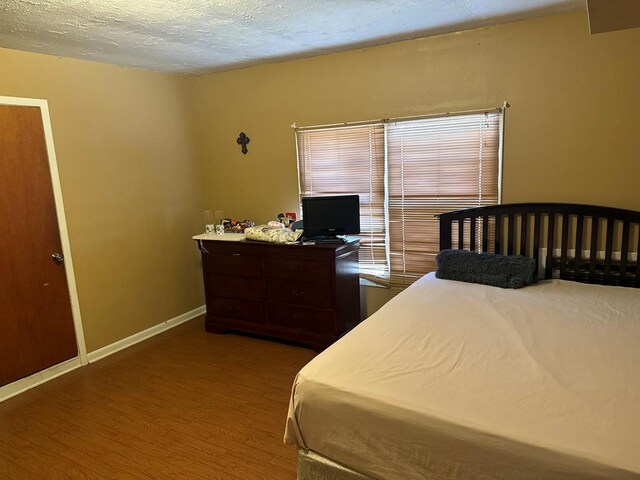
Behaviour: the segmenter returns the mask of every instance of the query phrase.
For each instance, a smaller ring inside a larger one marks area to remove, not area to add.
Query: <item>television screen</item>
[[[303,226],[305,238],[320,237],[333,237],[337,235],[356,234],[360,234],[360,222],[359,199],[359,195],[347,195],[343,196],[302,197],[302,208],[304,227]]]

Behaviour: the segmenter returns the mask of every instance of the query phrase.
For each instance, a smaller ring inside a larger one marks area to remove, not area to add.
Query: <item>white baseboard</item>
[[[8,399],[46,382],[78,368],[82,366],[79,356],[24,378],[18,380],[7,385],[0,387],[0,402]]]
[[[198,316],[203,315],[206,311],[206,307],[202,306],[185,313],[152,327],[126,338],[89,353],[87,356],[90,364],[106,357],[138,343],[158,334],[177,326]]]
[[[88,354],[88,361],[91,363],[110,355],[172,328],[205,313],[206,307],[202,306],[138,333]],[[0,387],[0,402],[8,399],[82,366],[79,356],[4,386]]]

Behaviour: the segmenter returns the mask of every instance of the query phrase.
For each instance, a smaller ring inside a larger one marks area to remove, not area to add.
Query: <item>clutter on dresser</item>
[[[294,222],[290,225],[290,229],[293,231],[299,230],[303,230],[304,228],[304,224],[303,219],[301,219]]]
[[[286,227],[282,224],[284,223],[272,221],[265,225],[262,225],[250,227],[244,230],[244,232],[246,239],[265,242],[285,244],[290,243],[297,243],[302,235],[302,230],[294,231]]]
[[[254,226],[254,222],[247,219],[240,221],[233,219],[227,218],[222,219],[222,224],[224,229],[224,233],[242,233],[248,228]]]
[[[278,221],[284,225],[285,227],[289,227],[295,222],[297,218],[297,214],[294,212],[287,212],[285,213],[280,213],[277,215]]]

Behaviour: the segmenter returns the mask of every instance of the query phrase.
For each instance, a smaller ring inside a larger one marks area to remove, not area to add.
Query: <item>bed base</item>
[[[496,205],[449,212],[439,216],[440,226],[440,250],[453,248],[512,255],[516,254],[536,258],[538,266],[538,279],[558,278],[577,282],[640,288],[640,212],[599,206],[551,203],[521,203]]]
[[[365,475],[333,461],[315,452],[298,447],[297,474],[297,480],[376,480],[371,477]]]

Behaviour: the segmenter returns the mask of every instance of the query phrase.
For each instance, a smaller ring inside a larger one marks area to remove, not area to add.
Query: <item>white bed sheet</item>
[[[428,274],[299,371],[293,389],[284,441],[315,451],[376,479],[506,479],[640,479],[640,289],[597,286],[551,279],[517,291],[444,280]]]

